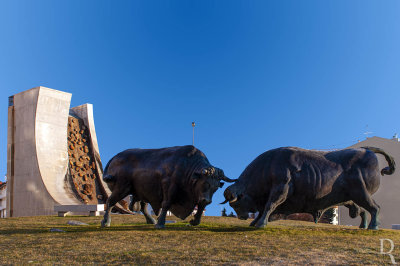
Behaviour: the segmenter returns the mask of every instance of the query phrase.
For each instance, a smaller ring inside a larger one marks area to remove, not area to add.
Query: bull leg
[[[162,203],[162,208],[161,213],[158,218],[157,224],[155,226],[156,229],[161,229],[165,227],[165,222],[166,216],[168,211],[171,206],[171,201],[172,195],[174,195],[176,189],[175,186],[171,186],[169,189],[167,183],[165,183],[163,187],[163,197],[164,199]]]
[[[136,202],[135,203],[134,198],[131,194],[130,199],[130,203],[128,209],[129,207],[129,210],[133,212],[134,210],[134,206]]]
[[[165,227],[165,222],[167,213],[171,205],[169,202],[167,202],[162,204],[162,208],[160,216],[158,218],[157,224],[155,226],[156,229],[161,229]]]
[[[317,211],[312,214],[314,219],[315,224],[317,224],[319,220],[324,212],[324,210],[320,211],[322,210],[319,210]]]
[[[149,224],[156,224],[156,222],[154,218],[150,215],[147,208],[148,205],[149,204],[142,201],[140,202],[141,210],[141,211],[144,215],[146,219],[146,223]]]
[[[249,226],[253,226],[252,227],[256,225],[256,224],[259,220],[262,215],[262,214],[263,213],[259,212],[256,218],[251,222]]]
[[[359,228],[363,229],[367,229],[367,218],[366,211],[362,208],[361,208],[354,203],[348,203],[343,205],[349,209],[349,215],[351,218],[355,218],[359,215],[361,218],[361,222],[359,226]]]
[[[359,228],[363,229],[367,229],[367,221],[368,223],[366,211],[363,209],[361,209],[360,214],[361,220],[361,224],[360,222]]]
[[[190,220],[190,225],[195,226],[199,225],[201,220],[202,215],[206,205],[202,204],[199,204],[198,207],[196,214],[194,215],[194,219]]]
[[[106,204],[106,208],[105,212],[104,217],[101,223],[101,227],[109,227],[111,222],[111,215],[110,217],[111,208],[119,201],[126,197],[129,193],[129,188],[126,188],[122,191],[118,190],[118,189],[113,191],[107,200]]]
[[[343,205],[349,209],[349,215],[351,218],[355,218],[360,214],[360,210],[359,206],[358,206],[355,204],[351,202]]]
[[[356,194],[354,200],[355,203],[370,213],[371,217],[371,220],[368,226],[368,229],[377,230],[378,230],[379,222],[378,218],[380,207],[376,203],[371,197],[365,188],[364,189]],[[366,215],[364,211],[364,215],[361,217],[364,221],[362,222],[366,223]]]
[[[273,187],[270,193],[268,200],[266,204],[262,215],[257,222],[255,226],[258,228],[264,228],[267,224],[269,217],[279,205],[283,203],[287,198],[289,190],[289,183],[285,183],[287,184],[280,184]]]

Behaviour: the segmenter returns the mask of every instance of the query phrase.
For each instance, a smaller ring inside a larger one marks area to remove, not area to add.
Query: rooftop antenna
[[[392,139],[398,141],[399,141],[398,133],[395,133]]]
[[[370,134],[374,133],[370,131],[368,131],[368,125],[366,125],[366,132],[362,133],[367,136],[365,137],[368,139]]]
[[[192,124],[193,132],[192,144],[194,147],[194,133],[195,123],[193,120]]]

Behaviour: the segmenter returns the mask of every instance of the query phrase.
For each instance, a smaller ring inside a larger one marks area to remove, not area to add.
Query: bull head
[[[209,168],[204,168],[201,170],[201,174],[207,176],[214,176],[219,179],[224,181],[227,182],[231,183],[236,181],[236,179],[231,179],[225,176],[223,170],[215,167],[207,167]]]
[[[219,204],[224,204],[228,202],[229,200],[229,203],[233,203],[237,201],[238,199],[238,197],[235,192],[230,191],[228,187],[224,192],[225,201]]]

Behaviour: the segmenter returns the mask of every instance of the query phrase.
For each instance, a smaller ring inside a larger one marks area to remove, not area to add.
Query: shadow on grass
[[[37,234],[48,233],[50,232],[50,228],[48,229],[40,228],[42,229],[16,229],[0,230],[0,236],[3,235],[24,234]],[[60,227],[59,229],[61,229]]]
[[[199,232],[226,233],[249,232],[253,232],[257,234],[265,234],[284,233],[293,235],[315,234],[350,235],[383,235],[389,233],[387,230],[365,230],[345,228],[336,228],[309,226],[296,226],[276,225],[268,226],[264,229],[258,229],[253,227],[240,225],[219,224],[214,222],[208,223],[203,223],[198,226],[190,226],[189,223],[183,222],[179,222],[174,224],[167,224],[164,229],[155,229],[153,225],[142,223],[122,223],[111,224],[111,227],[105,228],[100,227],[100,224],[94,223],[89,223],[89,225],[77,226],[73,226],[65,224],[49,224],[46,226],[38,226],[26,228],[21,227],[13,228],[0,228],[0,235],[37,234],[65,234],[91,232],[102,232],[106,234],[108,232],[127,232],[131,231],[142,232]],[[65,232],[50,232],[52,228],[60,229]]]
[[[165,231],[170,232],[199,232],[206,231],[219,233],[230,232],[241,232],[256,231],[257,229],[253,227],[231,226],[226,226],[210,225],[191,226],[188,224],[166,225],[166,227],[162,229],[155,229],[154,225],[142,224],[124,224],[122,225],[119,224],[105,228],[100,227],[100,225],[77,226],[61,225],[56,225],[49,227],[44,227],[32,229],[33,228],[27,229],[20,228],[14,229],[6,229],[0,230],[0,235],[27,234],[46,234],[50,233],[57,234],[75,233],[90,232],[102,232],[106,233],[112,231],[122,231],[120,232],[127,231],[154,232],[161,232]],[[49,230],[53,228],[60,229],[65,232],[52,232]]]

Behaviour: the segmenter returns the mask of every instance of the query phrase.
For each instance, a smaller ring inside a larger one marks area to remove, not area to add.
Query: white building
[[[5,182],[1,182],[0,180],[0,218],[4,218],[7,217],[6,208],[6,190],[7,192],[6,184]]]
[[[332,224],[334,225],[338,225],[339,223],[339,209],[336,205],[333,209],[333,215]]]
[[[382,177],[379,189],[372,197],[380,207],[380,212],[379,216],[381,224],[380,227],[383,228],[391,229],[393,224],[400,224],[400,143],[398,137],[393,137],[392,139],[388,139],[377,137],[371,137],[348,148],[356,148],[368,146],[380,148],[384,150],[388,154],[392,156],[397,164],[397,168],[393,175],[386,175]],[[353,219],[349,217],[348,209],[342,206],[339,209],[339,225],[350,225],[359,226],[361,219],[360,217]],[[383,155],[377,154],[380,170],[388,165]]]

